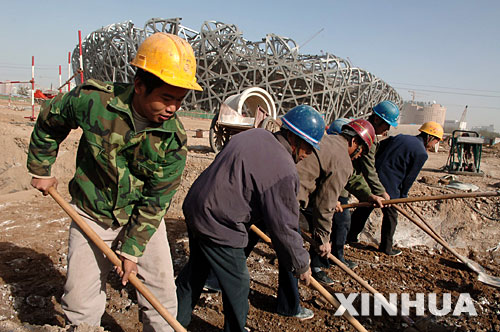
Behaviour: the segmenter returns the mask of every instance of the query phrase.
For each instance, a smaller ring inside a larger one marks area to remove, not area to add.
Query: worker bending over
[[[401,134],[396,136],[392,136],[382,141],[376,156],[375,166],[381,182],[392,199],[407,197],[410,189],[427,159],[428,155],[427,150],[431,150],[443,137],[443,129],[441,125],[435,122],[431,121],[425,123],[419,128],[420,134],[416,136],[406,135]],[[401,250],[393,248],[393,237],[396,229],[398,216],[397,211],[394,207],[389,206],[382,208],[383,216],[381,234],[381,240],[379,246],[379,250],[387,255],[394,256],[401,254]],[[356,209],[352,215],[352,222],[350,230],[347,237],[347,242],[355,243],[373,209],[372,207],[362,207]]]
[[[279,265],[292,272],[307,284],[310,278],[309,255],[303,247],[303,241],[299,233],[299,208],[296,198],[299,182],[295,163],[307,157],[318,145],[324,133],[325,125],[322,116],[310,106],[302,105],[295,107],[282,117],[282,129],[275,134],[263,129],[251,129],[235,135],[218,155],[210,166],[196,179],[185,198],[183,209],[188,229],[190,253],[189,260],[176,279],[179,308],[177,319],[185,327],[191,322],[192,311],[198,300],[210,269],[212,269],[221,288],[225,320],[224,331],[244,331],[248,311],[249,277],[244,250],[248,242],[249,226],[258,221],[265,223],[278,256]],[[299,307],[298,315],[304,308]]]
[[[328,278],[325,272],[320,267],[329,267],[327,256],[331,251],[330,235],[331,237],[333,216],[337,207],[339,196],[353,172],[352,161],[370,150],[375,138],[375,133],[372,125],[364,119],[356,119],[342,126],[340,135],[328,135],[324,137],[320,145],[320,149],[314,151],[314,155],[298,163],[297,168],[300,180],[300,188],[298,198],[304,216],[308,222],[313,238],[319,247],[314,248],[310,249],[312,273],[313,277],[323,284]]]
[[[340,204],[348,204],[349,197],[349,193],[353,194],[358,200],[373,203],[378,207],[382,207],[381,201],[390,199],[390,197],[381,183],[375,167],[375,156],[379,146],[379,139],[375,135],[375,139],[369,151],[353,161],[354,174],[349,178],[347,185],[341,193],[339,199]],[[344,258],[344,247],[351,222],[351,211],[347,209],[343,211],[335,213],[332,232],[332,254],[345,264],[351,269],[356,267],[358,263]],[[379,103],[372,108],[372,114],[367,118],[374,128],[376,135],[386,136],[390,126],[397,127],[400,112],[398,107],[393,102],[385,100]],[[333,124],[326,133],[334,133],[337,126]],[[327,283],[333,283],[332,279]]]

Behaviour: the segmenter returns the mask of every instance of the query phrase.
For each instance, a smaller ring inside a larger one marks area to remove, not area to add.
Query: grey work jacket
[[[183,210],[188,227],[202,239],[218,245],[236,248],[245,248],[248,242],[248,234],[250,225],[258,221],[264,222],[269,232],[280,263],[289,270],[298,274],[306,272],[309,265],[309,255],[303,247],[303,241],[299,231],[299,207],[296,199],[299,185],[299,180],[291,152],[291,148],[286,139],[278,133],[276,136],[263,129],[250,129],[234,136],[206,170],[200,175],[190,188],[183,205]]]
[[[316,239],[320,239],[323,244],[330,241],[330,236],[334,211],[339,197],[353,171],[352,163],[348,151],[348,143],[347,139],[340,135],[326,135],[320,143],[320,150],[315,150],[313,155],[301,161],[296,165],[300,180],[300,185],[298,199],[301,206],[311,208],[313,213],[313,235]]]

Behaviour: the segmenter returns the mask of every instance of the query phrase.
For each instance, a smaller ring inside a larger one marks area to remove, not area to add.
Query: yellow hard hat
[[[179,87],[188,89],[201,91],[203,90],[196,80],[196,61],[192,47],[188,42],[176,35],[161,32],[157,32],[145,39],[138,49],[135,57],[130,64],[153,74],[168,84]]]
[[[422,125],[419,129],[420,132],[423,132],[436,137],[442,140],[444,132],[443,127],[438,123],[433,121],[429,121],[422,124]]]

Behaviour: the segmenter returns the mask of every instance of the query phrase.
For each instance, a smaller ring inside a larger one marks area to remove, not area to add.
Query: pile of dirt
[[[5,134],[0,146],[4,153],[0,166],[0,212],[0,331],[42,331],[51,332],[73,330],[64,324],[64,316],[60,306],[66,269],[67,236],[70,220],[51,198],[43,197],[29,186],[30,178],[25,169],[25,159],[32,123],[23,118],[29,114],[0,105],[0,121]],[[389,299],[389,293],[401,294],[436,293],[439,300],[443,294],[450,294],[454,305],[463,293],[470,295],[477,317],[468,314],[435,316],[426,321],[426,331],[496,331],[500,330],[499,294],[497,290],[478,281],[477,276],[408,221],[401,216],[395,238],[404,253],[396,257],[389,257],[376,251],[381,219],[380,211],[375,210],[360,245],[346,247],[346,257],[359,262],[355,272]],[[416,207],[454,248],[480,264],[492,275],[500,276],[499,254],[500,242],[498,222],[487,217],[499,218],[499,197],[413,203]],[[335,315],[335,309],[322,298],[317,291],[301,286],[302,305],[313,310],[316,317],[304,322],[274,314],[278,274],[277,264],[273,250],[261,242],[247,260],[251,278],[250,309],[247,324],[251,331],[356,331],[346,320]],[[187,234],[182,212],[182,202],[191,184],[213,159],[214,155],[209,149],[208,138],[209,120],[182,118],[188,133],[189,156],[180,187],[172,202],[166,222],[176,275],[183,266],[189,256]],[[107,305],[101,328],[80,326],[75,331],[83,332],[110,331],[140,331],[142,326],[135,292],[131,286],[122,287],[117,277],[111,274],[107,286]],[[194,312],[193,322],[188,329],[192,331],[218,331],[224,326],[221,294],[205,292]],[[438,182],[442,174],[434,172],[446,161],[446,151],[431,155],[422,174],[427,180],[415,183],[409,196],[436,195],[452,192]],[[80,133],[75,131],[65,140],[53,172],[59,179],[59,191],[68,200],[67,184],[73,172],[76,146]],[[356,317],[368,331],[402,331],[409,326],[401,318],[387,315],[378,316],[371,314]],[[325,270],[336,283],[327,289],[332,293],[354,294],[367,292],[337,267]],[[497,172],[499,159],[487,157],[484,164],[489,175],[482,177],[462,177],[461,181],[478,185],[481,191],[493,189],[500,180]],[[361,312],[361,301],[359,295],[352,305]],[[196,129],[204,129],[204,138],[196,138]],[[412,309],[409,316],[415,321],[421,319]]]

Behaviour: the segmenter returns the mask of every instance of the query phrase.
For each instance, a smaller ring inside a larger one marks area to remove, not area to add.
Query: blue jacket
[[[375,166],[382,184],[391,198],[403,198],[408,196],[408,192],[428,157],[428,155],[422,138],[418,136],[405,135],[401,134],[396,136],[392,136],[382,141],[375,159]]]

